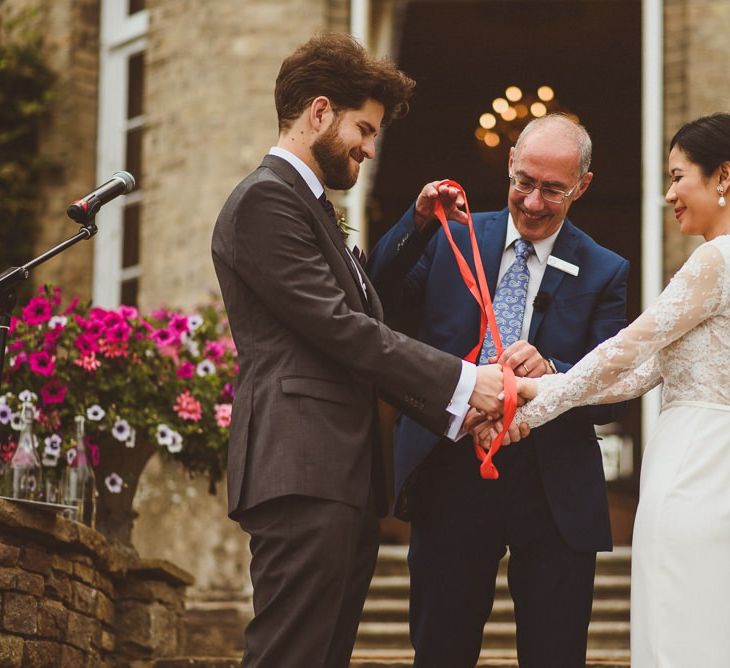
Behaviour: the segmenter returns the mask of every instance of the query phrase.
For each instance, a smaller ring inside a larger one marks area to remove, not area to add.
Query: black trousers
[[[246,511],[241,522],[242,528],[251,535],[251,575],[253,587],[254,616],[246,630],[246,647],[242,665],[246,668],[348,668],[363,605],[375,565],[379,542],[378,521],[371,503],[364,511],[339,502],[300,496],[285,496],[268,501]]]
[[[591,613],[596,554],[576,552],[565,543],[554,524],[541,482],[532,445],[518,444],[504,448],[494,461],[500,472],[499,480],[481,480],[472,445],[442,443],[419,471],[412,487],[412,531],[409,559],[411,578],[410,621],[416,668],[474,668],[482,646],[484,626],[492,610],[498,564],[509,546],[510,554],[508,573],[509,589],[515,605],[518,657],[521,668],[584,668],[588,626]],[[485,647],[489,647],[488,624]]]

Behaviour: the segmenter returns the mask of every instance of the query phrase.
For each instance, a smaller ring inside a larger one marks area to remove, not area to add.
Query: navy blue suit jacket
[[[565,371],[599,343],[617,333],[626,323],[627,260],[602,247],[566,219],[557,238],[551,255],[580,267],[576,277],[548,265],[539,289],[540,300],[532,315],[528,339],[544,357],[553,359],[559,371]],[[386,316],[402,313],[404,309],[417,309],[420,339],[425,343],[463,358],[474,347],[479,336],[480,308],[465,286],[443,231],[439,228],[430,238],[414,229],[413,208],[375,245],[367,268],[383,301]],[[600,452],[593,425],[614,421],[620,415],[621,404],[577,408],[535,430],[518,447],[534,447],[547,499],[559,530],[567,543],[577,550],[595,551],[612,549],[605,482]],[[396,516],[408,518],[408,479],[443,437],[429,431],[403,415],[396,426],[395,451]],[[499,212],[475,213],[472,217],[491,296],[494,295],[507,229],[508,209]],[[467,226],[449,222],[454,240],[474,270]],[[471,447],[468,435],[457,447]]]

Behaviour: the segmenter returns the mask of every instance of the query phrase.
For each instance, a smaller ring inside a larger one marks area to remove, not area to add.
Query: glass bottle
[[[93,527],[95,526],[96,494],[95,474],[84,442],[85,436],[85,418],[79,414],[75,417],[76,429],[76,456],[71,463],[66,466],[63,485],[64,495],[64,503],[75,508],[73,519]]]
[[[35,410],[31,402],[26,401],[22,403],[20,411],[21,428],[15,453],[6,465],[3,472],[2,491],[3,495],[22,500],[31,501],[43,501],[43,479],[41,463],[37,451],[37,438],[32,430],[35,417]]]

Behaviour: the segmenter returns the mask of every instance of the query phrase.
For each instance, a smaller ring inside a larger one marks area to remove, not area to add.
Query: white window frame
[[[144,118],[127,119],[128,57],[145,50],[149,23],[149,10],[143,10],[132,15],[127,14],[128,3],[117,0],[102,0],[101,11],[97,160],[97,183],[104,183],[115,172],[125,169],[127,131],[142,124]],[[105,205],[97,216],[98,233],[95,237],[92,297],[95,304],[107,308],[115,308],[120,304],[122,281],[141,276],[140,264],[122,269],[123,231],[124,206],[142,200],[142,191],[136,191],[127,196],[115,199]]]

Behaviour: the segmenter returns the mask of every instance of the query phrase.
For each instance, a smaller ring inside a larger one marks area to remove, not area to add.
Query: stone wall
[[[167,562],[138,559],[109,545],[97,531],[44,510],[0,499],[0,666],[7,668],[59,667],[63,668],[146,667],[156,658],[178,655],[184,646],[184,589],[193,582],[188,574]]]
[[[730,110],[730,70],[727,66],[730,56],[730,4],[725,0],[664,0],[664,21],[665,146],[683,123],[709,113]],[[680,234],[672,209],[668,206],[665,216],[665,279],[671,277],[690,253],[702,240],[697,237],[684,237]]]
[[[78,232],[78,225],[65,216],[67,205],[93,188],[96,178],[96,144],[99,44],[99,0],[6,0],[0,3],[0,22],[22,10],[34,10],[34,26],[42,34],[47,62],[57,75],[53,108],[49,122],[44,130],[40,147],[42,155],[53,167],[42,186],[40,208],[40,224],[35,250],[38,255]],[[83,299],[91,295],[93,243],[83,241],[34,270],[33,277],[36,284],[51,282],[72,287]]]

